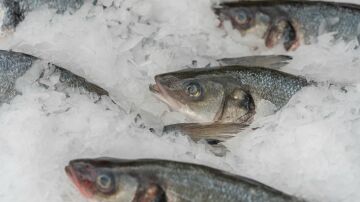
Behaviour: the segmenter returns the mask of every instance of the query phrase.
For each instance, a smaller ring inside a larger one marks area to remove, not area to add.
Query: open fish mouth
[[[84,184],[80,182],[79,178],[77,176],[75,169],[70,165],[69,165],[65,167],[65,171],[67,175],[74,184],[78,189],[84,197],[89,198],[90,198],[94,195],[91,192],[86,189],[89,187],[85,186],[84,188]],[[90,186],[90,184],[87,185]]]
[[[156,84],[150,84],[149,86],[149,90],[160,100],[168,105],[171,109],[175,110],[179,110],[182,106],[182,104],[177,101],[170,96],[166,91],[166,90],[162,88],[160,84],[157,81]]]

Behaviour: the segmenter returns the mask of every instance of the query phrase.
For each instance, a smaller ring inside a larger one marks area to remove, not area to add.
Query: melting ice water
[[[252,178],[289,193],[300,196],[312,201],[358,201],[360,197],[360,97],[360,70],[359,49],[354,49],[357,42],[330,44],[330,35],[323,35],[317,45],[303,46],[291,54],[295,60],[281,70],[318,81],[336,84],[330,89],[327,84],[305,88],[300,92],[278,113],[258,119],[252,126],[258,130],[250,129],[225,143],[230,151],[225,157],[215,157],[203,143],[196,144],[183,136],[157,136],[146,130],[133,126],[134,113],[127,114],[106,100],[96,104],[86,96],[74,94],[70,97],[55,91],[38,88],[25,79],[16,86],[23,93],[11,102],[0,107],[0,174],[0,201],[85,201],[68,180],[63,169],[69,160],[76,158],[107,156],[122,158],[161,158],[201,163]],[[194,1],[190,0],[101,0],[95,8],[89,1],[75,14],[56,15],[54,10],[40,8],[30,13],[14,34],[1,39],[0,48],[25,52],[45,59],[76,73],[105,88],[125,111],[140,111],[145,114],[144,121],[150,121],[156,128],[165,123],[175,123],[185,120],[179,113],[170,112],[166,106],[155,99],[148,91],[148,84],[152,82],[155,74],[179,69],[197,60],[199,66],[204,66],[216,58],[244,56],[258,54],[285,54],[281,46],[271,50],[265,49],[261,39],[249,36],[242,37],[226,25],[226,30],[217,29],[218,22],[210,7],[212,2],[205,0]]]

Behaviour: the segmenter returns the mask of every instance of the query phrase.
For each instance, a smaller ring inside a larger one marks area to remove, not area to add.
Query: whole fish
[[[32,69],[34,64],[42,61],[35,57],[26,54],[9,51],[0,50],[0,103],[8,102],[18,94],[19,94],[15,87],[16,81],[23,76],[31,69]],[[52,88],[59,91],[67,92],[76,90],[81,93],[92,93],[98,95],[96,96],[108,95],[108,92],[100,87],[87,81],[83,78],[78,76],[67,70],[56,66],[52,64],[48,64],[44,66],[38,65],[42,67],[38,72],[39,75],[37,75],[36,82],[41,86],[48,88]]]
[[[41,6],[45,5],[50,8],[55,9],[59,13],[63,13],[68,10],[73,11],[77,10],[84,4],[84,0],[0,0],[1,9],[3,10],[4,14],[2,25],[2,31],[8,30],[12,30],[22,21],[23,21],[27,13]]]
[[[158,97],[173,109],[181,112],[187,115],[198,123],[190,123],[178,124],[165,127],[165,131],[172,130],[179,130],[189,135],[194,139],[204,138],[207,139],[221,139],[226,136],[219,135],[219,133],[230,134],[239,132],[239,130],[247,126],[246,122],[250,120],[255,112],[255,108],[260,101],[265,100],[269,101],[278,109],[285,105],[293,95],[303,87],[311,84],[305,78],[282,72],[271,68],[262,67],[256,66],[260,64],[263,66],[271,66],[275,63],[279,66],[284,65],[289,58],[284,56],[251,56],[252,61],[251,63],[248,57],[239,58],[235,60],[239,65],[205,68],[192,68],[156,75],[155,80],[156,84],[150,86],[150,90]],[[226,58],[225,62],[233,61]]]
[[[294,50],[302,43],[309,44],[315,42],[318,36],[325,33],[334,33],[334,39],[342,39],[346,41],[353,40],[359,40],[360,32],[360,6],[354,4],[333,2],[315,1],[291,1],[293,0],[283,1],[273,0],[267,1],[262,0],[258,1],[243,1],[224,3],[214,7],[214,11],[219,17],[221,23],[228,20],[232,23],[233,28],[238,30],[243,35],[250,33],[259,35],[265,39],[265,45],[270,48],[283,41],[284,46],[286,50]]]
[[[70,161],[69,165],[65,169],[67,174],[76,186],[85,197],[98,201],[107,202],[171,202],[183,202],[187,201],[202,202],[240,202],[298,202],[303,200],[289,195],[251,179],[235,175],[216,169],[201,165],[163,160],[146,159],[138,160],[124,160],[108,158],[101,158],[99,159],[83,159]]]

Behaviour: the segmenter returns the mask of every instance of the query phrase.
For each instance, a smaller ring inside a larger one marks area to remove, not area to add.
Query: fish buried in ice
[[[70,161],[69,165],[65,169],[67,174],[83,195],[88,198],[103,202],[178,202],[218,202],[222,201],[231,202],[299,202],[304,200],[298,198],[284,193],[251,179],[235,175],[216,169],[201,165],[164,160],[147,159],[137,160],[123,160],[108,158],[102,158],[98,159],[83,159]]]
[[[24,20],[27,13],[41,6],[45,5],[52,9],[56,9],[58,13],[63,13],[68,10],[70,11],[74,11],[80,8],[84,4],[84,0],[0,0],[0,4],[2,12],[4,12],[3,20],[2,25],[2,30],[13,30],[20,22]]]
[[[18,94],[19,94],[15,87],[16,81],[32,68],[34,64],[38,62],[42,62],[41,60],[35,57],[26,54],[15,52],[10,51],[0,50],[0,104],[3,103],[8,102]],[[45,65],[41,64],[40,66],[45,68],[40,69],[38,77],[36,79],[37,83],[41,86],[48,88],[52,87],[55,90],[61,91],[67,93],[72,92],[75,90],[81,93],[92,93],[98,96],[108,95],[108,92],[100,87],[87,81],[83,78],[78,76],[67,70],[63,68],[48,63]]]
[[[187,115],[198,123],[178,124],[165,127],[166,130],[180,129],[189,135],[192,134],[194,139],[201,137],[207,139],[212,138],[203,136],[210,133],[215,135],[221,133],[236,133],[242,128],[246,126],[245,123],[249,121],[255,112],[256,105],[262,100],[266,100],[272,103],[278,110],[287,103],[293,95],[303,87],[310,84],[305,78],[293,75],[267,67],[276,64],[279,66],[285,65],[290,58],[286,56],[252,56],[250,57],[245,57],[234,60],[226,59],[221,61],[229,62],[233,63],[234,61],[239,65],[205,68],[192,68],[156,75],[155,80],[156,84],[150,86],[150,90],[158,97],[173,109],[181,112]],[[261,68],[257,65],[266,66]]]
[[[342,39],[346,41],[353,40],[359,40],[360,34],[360,6],[353,4],[333,2],[315,1],[279,1],[275,0],[263,1],[242,1],[223,3],[218,6],[214,6],[214,12],[218,15],[221,22],[230,21],[234,29],[236,29],[243,35],[252,33],[259,35],[265,39],[265,45],[270,48],[283,41],[286,50],[294,50],[302,43],[308,44],[314,42],[319,35],[326,33],[334,33],[334,39]]]

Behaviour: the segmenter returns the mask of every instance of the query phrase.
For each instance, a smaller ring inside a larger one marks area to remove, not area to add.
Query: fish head
[[[238,30],[243,36],[250,33],[263,36],[271,23],[271,16],[264,12],[260,12],[257,6],[253,6],[251,5],[238,3],[236,6],[226,4],[222,4],[218,7],[214,7],[215,14],[218,15],[221,24],[226,20],[230,21],[234,29]]]
[[[123,173],[105,161],[94,159],[80,159],[76,160],[70,161],[69,165],[65,167],[65,171],[71,180],[82,194],[85,197],[89,199],[95,199],[95,201],[113,202],[122,201],[131,201],[135,194],[138,184],[136,179],[125,173]]]
[[[181,112],[198,121],[210,122],[215,120],[217,115],[222,108],[225,94],[224,87],[221,83],[214,81],[210,75],[193,75],[189,72],[178,71],[180,72],[174,72],[162,74],[155,76],[155,80],[156,84],[150,86],[150,90],[161,100],[167,104],[168,104],[171,109]]]
[[[300,25],[295,20],[291,19],[286,11],[278,8],[270,2],[244,1],[234,2],[224,3],[217,7],[213,7],[215,14],[219,16],[220,24],[221,26],[224,21],[230,21],[233,28],[239,31],[243,35],[251,34],[265,39],[265,47],[271,48],[282,42],[286,50],[295,50],[299,45],[300,35],[299,29]]]
[[[155,79],[156,84],[150,86],[150,90],[161,100],[167,104],[174,110],[178,111],[185,114],[195,120],[201,122],[210,122],[221,121],[225,112],[226,112],[227,120],[230,120],[228,111],[235,108],[240,109],[236,115],[240,117],[249,111],[247,106],[237,105],[233,103],[245,103],[243,102],[229,102],[229,98],[233,92],[234,87],[230,85],[232,78],[227,75],[219,73],[216,69],[208,70],[205,68],[201,69],[189,69],[157,75]],[[241,99],[245,99],[246,94],[237,93],[240,100]],[[250,103],[252,100],[247,99]],[[240,94],[244,96],[239,97]],[[240,89],[236,91],[242,91]]]

